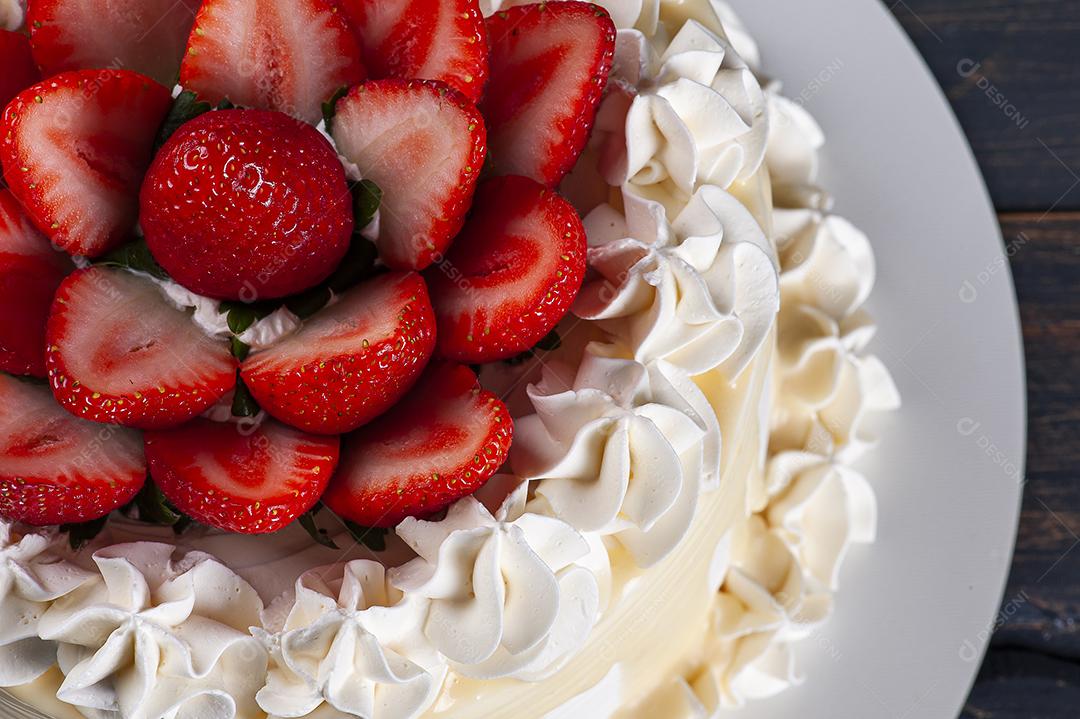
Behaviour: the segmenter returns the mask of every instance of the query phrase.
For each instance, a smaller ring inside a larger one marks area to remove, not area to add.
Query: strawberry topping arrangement
[[[117,509],[135,520],[184,526],[193,521],[227,532],[265,534],[298,522],[322,543],[332,543],[313,523],[320,510],[335,515],[347,531],[394,527],[408,517],[431,518],[484,485],[508,459],[514,423],[502,399],[480,386],[475,365],[509,361],[545,342],[569,311],[586,275],[586,242],[582,219],[557,188],[585,148],[613,61],[615,29],[604,9],[571,1],[518,6],[484,19],[477,0],[133,0],[29,0],[27,33],[0,33],[0,160],[5,188],[0,188],[0,415],[0,518],[39,526],[98,528]]]

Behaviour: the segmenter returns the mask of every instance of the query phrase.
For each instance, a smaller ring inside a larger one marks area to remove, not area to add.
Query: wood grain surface
[[[999,212],[1020,300],[1027,354],[1030,428],[1025,497],[1014,564],[989,651],[962,716],[974,719],[1073,719],[1080,716],[1080,352],[1080,2],[1073,0],[884,0],[930,65],[966,130]]]

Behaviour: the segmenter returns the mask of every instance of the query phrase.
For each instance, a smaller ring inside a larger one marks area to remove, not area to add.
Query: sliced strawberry
[[[477,0],[339,0],[363,48],[365,63],[372,78],[428,79],[442,81],[475,102],[481,97],[488,74],[488,49],[486,25]]]
[[[579,2],[554,2],[518,6],[497,13],[487,20],[491,47],[491,76],[481,109],[490,127],[491,166],[498,175],[525,175],[554,188],[573,167],[585,147],[614,58],[616,29],[606,11],[594,4]]]
[[[253,432],[235,424],[198,419],[177,429],[148,432],[145,438],[145,451],[153,480],[175,507],[197,521],[227,531],[249,534],[270,533],[281,529],[309,510],[320,498],[339,461],[340,438],[308,435],[270,420],[264,422]]]
[[[153,281],[123,270],[95,267],[73,273],[60,286],[48,320],[46,365],[53,390],[60,404],[74,414],[86,419],[147,429],[177,426],[209,409],[235,386],[236,363],[225,344],[207,337],[185,312],[171,305]]]
[[[0,518],[40,526],[84,522],[99,518],[129,502],[140,490],[146,478],[146,467],[140,433],[128,429],[98,425],[72,416],[59,406],[46,386],[33,384],[0,374],[0,443]]]
[[[180,84],[214,105],[226,99],[239,106],[280,111],[313,124],[321,120],[321,107],[340,87],[352,85],[366,78],[360,48],[345,18],[332,0],[205,0],[198,14],[181,69]]]
[[[0,190],[0,308],[0,370],[14,374],[45,377],[45,326],[57,287],[74,266],[65,254],[54,249],[31,223],[12,194],[6,190]]]
[[[343,167],[330,143],[313,127],[280,113],[261,110],[230,110],[206,113],[184,124],[164,145],[149,168],[140,196],[141,222],[150,251],[172,278],[195,293],[219,299],[244,300],[279,298],[305,291],[329,277],[349,249],[354,225],[352,202]]]
[[[36,225],[59,247],[70,253],[96,257],[130,238],[137,221],[139,188],[151,158],[154,142],[160,125],[171,104],[169,90],[144,76],[125,70],[98,70],[63,73],[21,92],[6,108],[0,133],[0,151],[5,179]]]
[[[445,251],[465,220],[486,155],[486,132],[484,122],[475,107],[459,93],[434,81],[378,80],[359,85],[338,103],[331,133],[340,153],[357,165],[362,176],[375,182],[383,190],[378,247],[382,261],[394,269],[422,269],[432,264]]]
[[[33,0],[28,7],[28,21],[35,60],[47,75],[73,70],[101,68],[126,68],[146,75],[163,84],[172,85],[175,81],[180,62],[201,0],[69,0]]]
[[[339,516],[367,527],[393,527],[407,517],[425,517],[476,491],[506,462],[514,427],[505,405],[495,395],[480,388],[471,369],[450,363],[434,364],[406,398],[384,416],[344,440],[342,463],[322,500]]]
[[[354,430],[389,409],[416,382],[432,354],[436,343],[434,314],[424,280],[414,272],[383,275],[348,291],[338,302],[310,319],[299,332],[269,349],[250,356],[242,368],[242,378],[261,407],[277,419],[304,430],[320,434],[339,434]]]
[[[28,38],[23,34],[0,29],[0,68],[4,68],[0,75],[0,111],[20,92],[41,80],[40,72],[34,62]]]
[[[441,266],[428,271],[427,276],[438,323],[438,349],[442,356],[462,362],[481,363],[510,358],[537,345],[565,315],[580,289],[586,269],[586,239],[582,222],[573,207],[556,193],[527,178],[510,176],[487,181],[479,188],[473,213]]]

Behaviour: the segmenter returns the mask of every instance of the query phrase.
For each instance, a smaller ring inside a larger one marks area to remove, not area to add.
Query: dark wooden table
[[[1030,430],[1025,496],[1015,560],[995,636],[962,716],[975,719],[1073,719],[1080,716],[1080,314],[1080,1],[1076,0],[884,0],[915,42],[948,95],[978,157],[998,211],[1006,242],[1025,234],[1011,259],[1021,306],[1029,374]]]

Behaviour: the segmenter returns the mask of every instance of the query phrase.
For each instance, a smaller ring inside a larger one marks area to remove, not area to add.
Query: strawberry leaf
[[[364,527],[347,520],[343,520],[344,523],[354,540],[375,552],[381,552],[386,550],[386,538],[389,530],[384,528],[374,528]]]
[[[343,261],[325,283],[334,293],[339,294],[354,286],[360,282],[375,275],[376,271],[377,250],[374,244],[365,238],[354,236],[352,243]]]
[[[234,417],[248,418],[257,416],[261,410],[257,402],[250,392],[246,385],[238,375],[232,403],[232,413]]]
[[[226,301],[219,304],[218,308],[219,314],[227,314],[227,324],[231,332],[238,336],[242,334],[256,322],[268,316],[278,309],[279,305],[272,302],[260,302],[248,303],[232,301]]]
[[[251,347],[242,341],[235,337],[230,339],[230,351],[233,356],[240,361],[244,361],[249,356],[251,351]]]
[[[209,103],[198,99],[196,93],[184,90],[176,97],[160,129],[155,145],[155,149],[159,148],[185,123],[215,108]]]
[[[108,515],[98,519],[76,524],[65,524],[60,526],[59,532],[68,534],[69,544],[72,550],[78,550],[97,537],[104,528],[108,519]]]
[[[298,520],[300,524],[307,532],[315,542],[325,547],[336,550],[340,549],[331,539],[327,530],[318,527],[315,520],[315,516],[321,507],[317,507],[300,516]]]
[[[368,179],[364,179],[354,185],[352,189],[355,221],[355,227],[361,229],[370,225],[379,209],[383,198],[383,191],[376,183]]]
[[[331,133],[333,120],[336,113],[336,107],[338,102],[349,93],[349,86],[342,86],[336,90],[332,96],[326,102],[322,103],[322,112],[325,124],[325,130],[327,134]]]
[[[286,301],[286,308],[301,319],[306,319],[312,316],[328,304],[332,296],[332,290],[326,286],[320,286],[299,295],[293,297]]]
[[[183,519],[184,515],[173,507],[158,487],[149,478],[134,500],[125,508],[126,512],[133,508],[137,510],[137,521],[163,526],[175,527]]]
[[[139,239],[124,245],[114,250],[94,263],[99,265],[124,268],[150,275],[158,279],[165,280],[170,279],[168,273],[157,263],[144,239]]]

